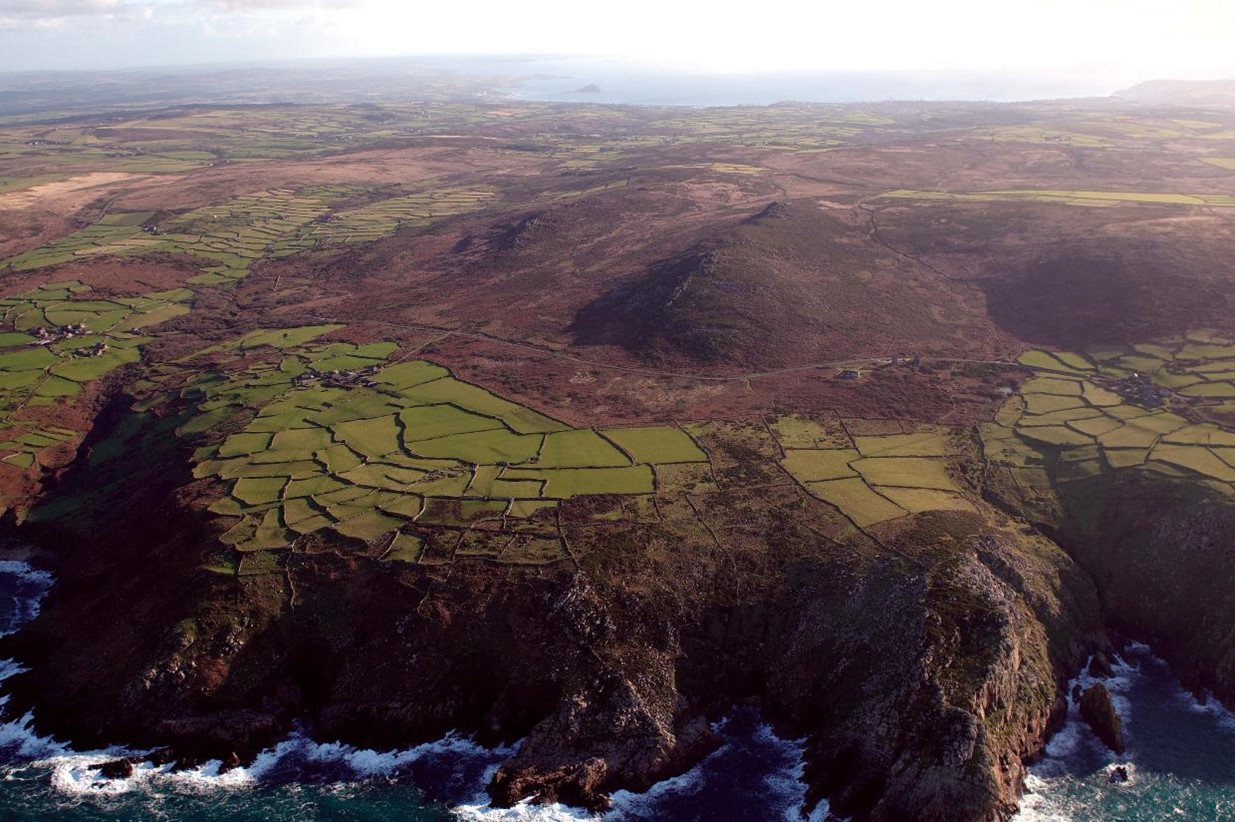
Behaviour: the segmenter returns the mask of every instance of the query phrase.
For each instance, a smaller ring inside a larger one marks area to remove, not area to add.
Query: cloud
[[[28,18],[32,19],[113,14],[123,9],[127,5],[120,0],[0,0],[0,12],[5,18],[12,19]]]
[[[331,10],[356,8],[362,5],[361,0],[203,0],[206,6],[228,13],[241,13],[279,11],[299,11],[325,9]]]
[[[84,26],[90,21],[144,22],[153,20],[157,13],[160,19],[204,22],[215,16],[244,17],[261,17],[288,12],[328,13],[359,8],[366,4],[367,0],[0,0],[0,31],[27,28],[50,29],[62,28],[74,21],[81,21]]]
[[[154,16],[156,3],[151,0],[0,0],[0,29],[15,29],[29,26],[45,29],[61,28],[70,20],[85,19],[139,21],[151,20]]]

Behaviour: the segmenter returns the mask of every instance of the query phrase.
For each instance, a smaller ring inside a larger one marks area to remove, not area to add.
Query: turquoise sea
[[[1182,687],[1166,665],[1146,645],[1132,644],[1115,667],[1115,678],[1106,680],[1123,723],[1128,749],[1123,757],[1116,756],[1097,741],[1072,705],[1067,726],[1052,739],[1042,760],[1032,767],[1018,822],[1065,822],[1071,820],[1119,820],[1123,822],[1149,822],[1153,820],[1235,820],[1235,717],[1213,699],[1202,705]],[[1110,778],[1112,768],[1123,765],[1131,775],[1127,783],[1113,783]],[[1084,688],[1094,680],[1084,675],[1079,681]]]
[[[33,735],[19,722],[0,726],[0,820],[394,820],[577,820],[591,817],[573,808],[526,806],[509,809],[490,809],[482,792],[492,770],[511,751],[485,749],[457,736],[403,751],[377,752],[314,742],[298,732],[261,755],[252,765],[219,776],[217,764],[175,774],[167,768],[140,767],[129,780],[103,780],[96,767],[121,751],[81,752]],[[1019,822],[1102,820],[1133,822],[1168,819],[1235,820],[1235,718],[1214,702],[1200,707],[1147,647],[1133,645],[1110,683],[1131,744],[1127,756],[1118,759],[1102,749],[1075,714],[1049,745],[1046,757],[1033,767]],[[752,711],[739,711],[716,726],[725,745],[693,770],[641,794],[619,793],[604,821],[791,820],[802,819],[801,743],[778,738]],[[0,632],[12,631],[33,617],[52,579],[22,562],[0,562]],[[1126,784],[1112,785],[1107,774],[1117,764],[1127,764],[1132,777]],[[820,822],[829,816],[823,806],[809,816]],[[16,670],[9,664],[0,663],[0,679]]]

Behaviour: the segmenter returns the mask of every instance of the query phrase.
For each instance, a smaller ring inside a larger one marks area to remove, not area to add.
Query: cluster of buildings
[[[1139,373],[1135,372],[1131,375],[1112,383],[1108,387],[1126,400],[1139,404],[1145,407],[1158,407],[1166,405],[1176,395],[1170,389],[1156,384]]]
[[[326,386],[348,388],[358,386],[370,388],[376,387],[376,383],[371,377],[380,370],[380,365],[372,365],[361,369],[343,370],[333,370],[322,372],[312,368],[296,376],[293,381],[294,387],[304,387],[321,384]]]
[[[107,343],[101,341],[90,346],[80,349],[74,352],[74,356],[81,357],[97,357],[102,355],[107,351],[109,347]]]
[[[903,356],[895,355],[882,362],[886,365],[889,365],[894,367],[905,366],[919,367],[923,364],[920,356],[905,357]],[[862,375],[862,371],[857,368],[845,368],[838,371],[835,376],[840,380],[855,381],[861,379]]]
[[[53,329],[42,327],[35,328],[31,332],[34,338],[33,345],[40,346],[47,346],[71,338],[86,335],[89,331],[88,327],[83,323],[63,325]]]

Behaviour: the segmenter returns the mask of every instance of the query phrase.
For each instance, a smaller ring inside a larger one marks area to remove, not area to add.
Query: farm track
[[[961,285],[972,295],[978,299],[978,308],[984,309],[975,313],[984,314],[985,296],[973,278],[959,278],[954,276],[916,255],[902,249],[887,240],[881,231],[877,218],[880,210],[864,200],[856,204],[855,208],[867,216],[870,236],[876,243],[904,259],[931,272],[949,282]],[[1005,344],[996,327],[992,329],[996,350],[1001,350]]]
[[[833,369],[869,363],[888,364],[891,358],[887,356],[869,356],[788,366],[783,368],[721,375],[622,365],[587,358],[527,342],[484,333],[423,324],[397,323],[380,320],[365,320],[358,324],[370,323],[396,329],[438,333],[442,335],[429,342],[434,343],[453,337],[496,343],[591,367],[664,378],[696,380],[707,382],[738,382],[822,369]],[[1027,367],[1010,360],[939,357],[920,357],[923,362],[961,364],[990,365],[1023,369]],[[349,325],[346,320],[310,314],[309,319],[315,322]],[[1032,372],[1040,369],[1029,368]]]

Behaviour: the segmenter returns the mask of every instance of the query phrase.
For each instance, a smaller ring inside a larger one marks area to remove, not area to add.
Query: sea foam
[[[738,713],[712,726],[724,743],[695,767],[677,777],[661,781],[645,792],[615,791],[611,810],[599,815],[558,804],[536,804],[533,799],[508,808],[493,808],[484,790],[501,762],[517,752],[517,745],[487,748],[459,734],[402,750],[380,751],[333,742],[315,742],[301,729],[261,753],[248,765],[226,770],[218,759],[188,769],[137,761],[129,777],[103,778],[101,765],[122,757],[141,757],[143,752],[117,747],[94,751],[75,751],[65,744],[34,732],[30,714],[0,725],[0,757],[7,762],[7,778],[45,778],[53,791],[71,802],[94,801],[105,803],[128,794],[153,798],[252,790],[260,786],[314,784],[328,790],[375,780],[430,786],[458,818],[478,822],[564,822],[662,819],[674,803],[694,803],[741,783],[740,795],[751,804],[741,810],[743,817],[818,822],[831,818],[825,801],[805,816],[806,787],[803,778],[805,741],[781,738],[750,711]],[[0,633],[10,633],[34,618],[54,578],[21,561],[0,561],[0,575],[8,577],[14,591],[12,612],[0,627]],[[0,681],[24,670],[12,661],[0,660]]]

